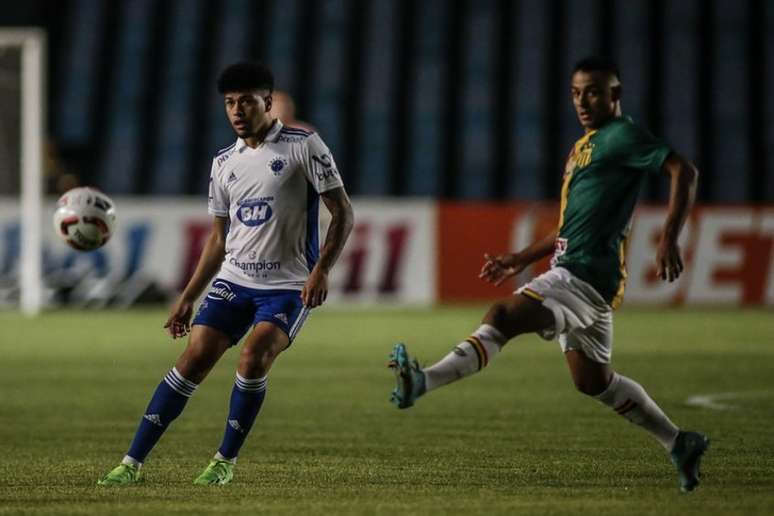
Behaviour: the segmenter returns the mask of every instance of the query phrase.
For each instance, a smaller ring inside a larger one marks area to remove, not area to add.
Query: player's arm
[[[667,158],[662,166],[662,171],[670,177],[670,191],[667,215],[658,246],[656,259],[657,263],[657,274],[663,280],[673,281],[678,278],[684,268],[678,244],[678,238],[686,219],[694,203],[698,176],[698,172],[693,164],[673,151]]]
[[[225,238],[227,219],[226,217],[215,216],[209,236],[204,246],[195,270],[187,285],[171,309],[169,317],[164,326],[173,338],[185,336],[190,330],[190,321],[192,316],[194,303],[218,271],[225,254]]]
[[[554,250],[556,238],[559,232],[553,231],[552,233],[537,241],[518,253],[508,254],[497,256],[484,255],[486,261],[481,270],[479,277],[497,286],[503,283],[505,280],[518,274],[531,264],[547,256],[551,255]]]
[[[338,187],[320,194],[326,207],[331,215],[331,221],[320,254],[319,260],[311,272],[303,288],[301,295],[303,303],[309,307],[315,307],[321,305],[326,299],[328,292],[328,274],[340,255],[353,226],[354,216],[350,201],[343,187]]]

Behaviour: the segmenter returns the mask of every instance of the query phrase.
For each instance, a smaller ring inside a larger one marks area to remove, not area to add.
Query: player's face
[[[573,75],[571,83],[571,93],[573,102],[580,124],[587,130],[595,129],[601,126],[617,113],[620,87],[617,78],[605,72],[588,72],[578,71]]]
[[[271,103],[271,97],[268,91],[251,90],[253,91],[229,92],[224,95],[224,100],[226,112],[230,123],[239,137],[244,138],[255,134],[264,126],[271,121],[269,114]]]

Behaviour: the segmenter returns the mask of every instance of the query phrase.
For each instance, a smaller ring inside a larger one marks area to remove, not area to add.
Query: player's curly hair
[[[585,73],[599,71],[608,73],[616,77],[621,82],[621,77],[619,69],[613,60],[602,56],[589,56],[582,59],[576,63],[572,70],[571,76],[572,75],[579,71],[586,72]]]
[[[274,86],[274,78],[270,69],[261,63],[255,62],[239,62],[230,65],[223,70],[217,80],[217,86],[219,94],[224,94],[228,92],[232,92],[252,90],[268,90],[272,93]]]

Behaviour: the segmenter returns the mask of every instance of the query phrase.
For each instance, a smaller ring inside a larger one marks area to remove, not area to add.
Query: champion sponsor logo
[[[144,418],[152,423],[157,426],[162,427],[164,426],[159,415],[160,414],[146,414],[145,413]]]
[[[207,298],[215,300],[224,300],[230,302],[236,298],[236,294],[232,292],[231,286],[221,281],[216,281],[207,296]]]
[[[228,422],[229,426],[238,432],[242,434],[244,434],[244,430],[236,419],[229,419]]]
[[[253,199],[242,202],[237,210],[237,217],[241,222],[247,226],[254,227],[262,225],[272,218],[273,211],[270,204],[266,200],[260,199]]]
[[[268,162],[268,166],[275,176],[279,176],[284,168],[288,165],[288,161],[285,157],[281,156],[277,156]]]
[[[278,270],[282,267],[280,261],[272,261],[263,259],[249,262],[242,262],[233,257],[229,259],[229,263],[237,267],[246,273],[268,271]]]
[[[275,314],[274,317],[279,320],[286,324],[288,324],[288,319],[287,314],[283,313],[277,313],[279,314]]]

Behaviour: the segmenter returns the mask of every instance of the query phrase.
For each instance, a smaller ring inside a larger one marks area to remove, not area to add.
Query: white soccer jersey
[[[329,150],[318,135],[301,129],[284,127],[279,120],[275,120],[263,143],[253,150],[240,137],[234,144],[218,153],[213,160],[209,192],[208,210],[212,215],[229,218],[224,258],[218,277],[246,287],[260,289],[286,289],[301,290],[318,257],[319,251],[318,219],[319,211],[319,194],[343,185],[335,163]]]

